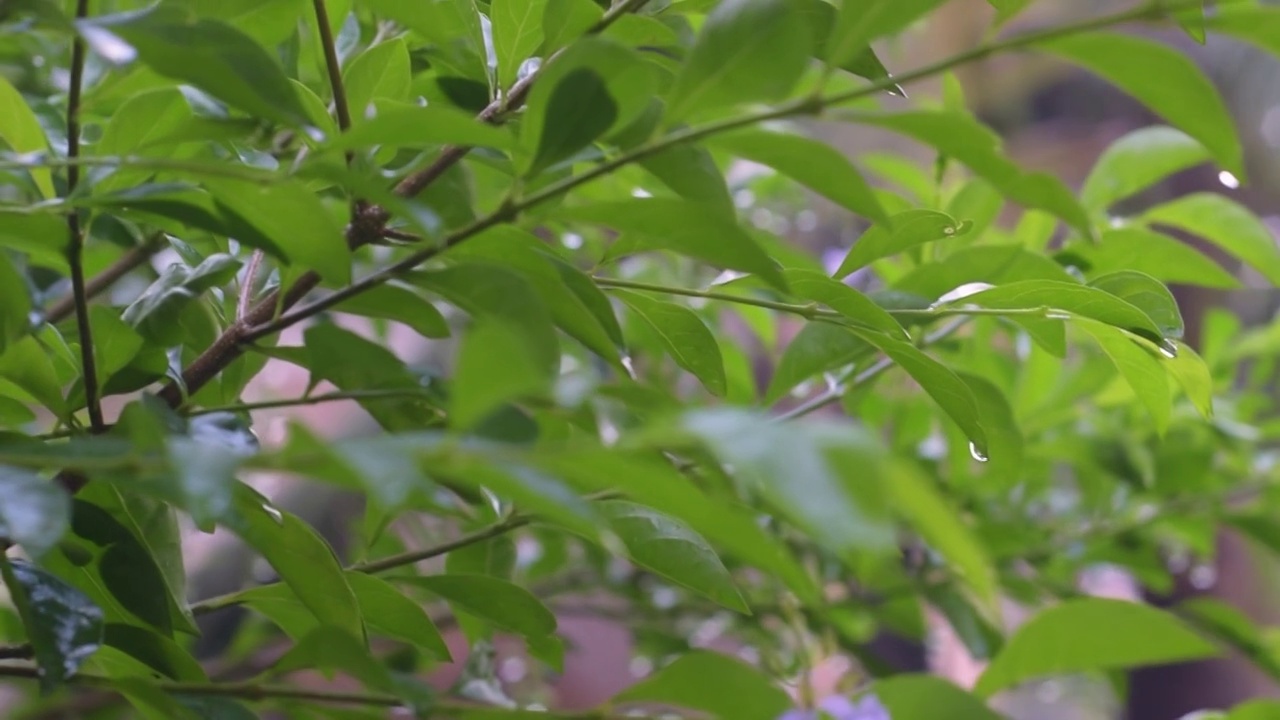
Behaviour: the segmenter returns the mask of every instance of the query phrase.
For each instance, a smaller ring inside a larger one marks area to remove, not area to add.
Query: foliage
[[[0,5],[0,531],[21,556],[0,564],[9,595],[6,657],[28,658],[0,675],[38,678],[45,696],[63,686],[109,688],[128,702],[108,709],[140,717],[242,718],[274,706],[303,717],[375,717],[397,705],[429,718],[607,717],[664,706],[738,720],[806,715],[783,688],[823,652],[839,648],[864,660],[863,697],[828,711],[931,718],[988,717],[991,694],[1047,674],[1113,672],[1239,650],[1278,677],[1280,662],[1263,632],[1227,605],[1164,609],[1078,596],[1075,578],[1094,564],[1120,565],[1155,592],[1170,586],[1169,556],[1211,561],[1217,530],[1229,526],[1277,550],[1271,409],[1262,392],[1280,354],[1276,327],[1245,331],[1227,314],[1209,314],[1195,352],[1168,284],[1238,287],[1232,271],[1169,233],[1184,230],[1273,282],[1280,280],[1280,251],[1264,224],[1224,194],[1196,194],[1123,215],[1120,203],[1179,170],[1210,162],[1243,181],[1242,145],[1215,88],[1181,53],[1122,28],[1175,22],[1195,37],[1225,33],[1275,52],[1280,10],[1240,0],[1203,17],[1199,2],[1161,1],[1040,31],[1015,31],[924,68],[889,73],[869,44],[927,21],[939,0],[313,0],[30,1]],[[1101,75],[1164,118],[1112,144],[1078,193],[1055,177],[1021,169],[965,105],[950,69],[1011,50],[1043,53]],[[655,672],[598,710],[566,715],[517,709],[535,698],[506,698],[486,660],[496,635],[519,637],[546,674],[564,663],[551,596],[582,588],[619,597]],[[919,638],[928,607],[939,611],[988,668],[971,694],[931,677],[892,675],[865,647],[881,629]],[[182,526],[236,533],[270,564],[278,580],[215,598],[187,598]],[[242,482],[265,469],[359,492],[364,512],[341,558],[317,529]],[[778,236],[798,186],[831,200],[862,232],[835,272]],[[332,443],[295,424],[282,445],[259,446],[252,410],[342,399],[357,401],[382,432]],[[254,660],[273,637],[290,647],[251,681],[224,682],[192,656],[201,616],[233,605],[250,611],[227,652]],[[813,118],[885,129],[930,149],[936,171],[840,155],[811,132]],[[240,396],[269,361],[304,367],[312,378],[305,397],[249,402]],[[438,625],[460,626],[472,649],[457,694],[432,693],[418,677],[451,657]],[[753,664],[692,647],[687,627],[713,618],[761,660]],[[390,348],[392,326],[449,345],[449,367],[428,370]],[[394,524],[425,515],[459,530],[441,546],[409,542]],[[365,689],[344,694],[289,684],[285,676],[307,668],[346,675]],[[903,98],[912,81],[947,76],[945,102]],[[1020,631],[1002,632],[1002,597],[1037,610]],[[1001,25],[1032,3],[993,0]],[[743,179],[728,169],[741,159],[771,170]],[[367,318],[372,334],[355,334],[340,316]],[[763,352],[773,369],[760,383],[751,354]],[[300,341],[281,345],[280,331],[302,325]]]

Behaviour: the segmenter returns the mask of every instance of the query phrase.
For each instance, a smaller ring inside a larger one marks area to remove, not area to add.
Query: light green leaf
[[[791,706],[790,698],[766,675],[736,658],[706,650],[695,650],[682,655],[673,662],[615,697],[612,702],[647,702],[702,711],[722,720],[775,720]],[[732,688],[732,692],[708,692],[708,688]]]
[[[982,467],[985,487],[992,486],[997,489],[1011,489],[1021,480],[1024,470],[1024,440],[1005,392],[985,378],[968,373],[958,372],[958,376],[967,384],[976,401],[987,442],[985,450],[987,460]],[[1062,323],[1054,323],[1059,329]]]
[[[1274,284],[1280,284],[1280,250],[1271,231],[1249,210],[1223,195],[1212,193],[1194,193],[1151,208],[1141,218],[1148,224],[1169,226],[1200,236],[1248,264]]]
[[[382,99],[401,100],[407,99],[410,90],[411,76],[409,49],[401,37],[372,46],[357,56],[342,73],[352,124],[358,126],[364,121],[373,102]]]
[[[798,0],[795,5],[804,16],[811,34],[811,54],[816,58],[822,60],[827,58],[829,41],[836,25],[837,7],[825,0]],[[853,53],[850,60],[841,64],[839,68],[874,82],[883,82],[891,79],[888,71],[870,46],[864,46],[861,50]],[[889,93],[905,96],[905,91],[895,84],[889,88]]]
[[[1073,322],[1093,336],[1141,401],[1150,411],[1158,431],[1162,434],[1168,426],[1171,415],[1171,400],[1165,368],[1155,353],[1140,345],[1122,330],[1110,325],[1077,317]]]
[[[22,96],[6,77],[0,77],[0,140],[16,153],[30,153],[48,150],[48,142],[44,132],[32,110],[28,106]],[[29,169],[33,181],[45,199],[53,198],[57,194],[52,183],[51,170],[47,167],[36,165]]]
[[[603,15],[603,10],[591,0],[547,0],[542,21],[545,38],[542,49],[542,54],[547,55],[568,45],[586,33]]]
[[[1233,121],[1214,85],[1186,55],[1148,40],[1133,36],[1106,32],[1072,34],[1037,44],[1036,47],[1068,60],[1097,74],[1125,91],[1202,144],[1224,168],[1243,179],[1245,175],[1242,150]],[[1151,82],[1158,77],[1161,82]]]
[[[1023,171],[1003,154],[1000,137],[968,115],[946,111],[913,111],[891,114],[858,114],[853,117],[858,122],[882,127],[911,137],[962,163],[993,186],[1009,199],[1026,207],[1048,211],[1066,222],[1082,234],[1088,236],[1092,235],[1092,227],[1087,214],[1061,180],[1045,173]]]
[[[1201,44],[1206,43],[1206,21],[1203,0],[1199,0],[1199,6],[1173,13],[1178,23],[1192,39]]]
[[[173,6],[162,6],[145,12],[130,12],[77,21],[83,36],[117,36],[115,42],[122,48],[131,47],[138,58],[157,74],[190,84],[254,116],[294,125],[305,125],[307,115],[292,86],[276,61],[262,46],[238,30],[220,21],[209,19],[196,19]]]
[[[448,601],[451,605],[495,626],[529,638],[544,638],[555,633],[557,625],[555,616],[534,596],[524,588],[491,576],[475,574],[442,574],[422,577],[396,577],[391,580],[423,589]]]
[[[11,249],[24,254],[29,264],[40,267],[49,268],[64,274],[69,272],[64,251],[69,238],[66,222],[63,218],[49,214],[31,214],[11,212],[0,212],[0,247]]]
[[[709,151],[700,145],[680,144],[641,159],[637,163],[677,195],[687,200],[718,207],[725,213],[732,213],[734,205],[723,174]]]
[[[448,323],[440,312],[426,298],[411,290],[395,284],[383,284],[353,296],[334,307],[336,311],[367,317],[391,320],[402,323],[427,338],[443,338],[451,335]]]
[[[773,168],[846,208],[876,223],[887,223],[889,219],[872,190],[855,167],[837,150],[818,141],[795,134],[757,130],[747,130],[713,136],[711,143],[739,157]]]
[[[883,224],[873,225],[857,239],[834,275],[838,278],[842,278],[876,260],[893,255],[923,244],[961,235],[968,231],[972,223],[958,222],[947,214],[930,210],[917,209],[903,212],[891,217],[891,225]]]
[[[709,392],[717,396],[723,396],[727,390],[724,363],[716,338],[696,313],[682,306],[652,299],[644,295],[623,290],[614,290],[613,294],[621,300],[655,332],[672,358],[679,366],[694,374]]]
[[[838,324],[822,322],[810,322],[803,327],[787,345],[775,369],[765,396],[766,402],[775,402],[797,385],[819,374],[849,365],[872,352],[874,348],[849,329]]]
[[[1161,329],[1144,311],[1123,299],[1099,289],[1073,283],[1044,280],[1027,280],[1007,284],[966,296],[956,302],[964,304],[973,304],[983,308],[1012,310],[1043,308],[1054,309],[1127,330],[1158,343],[1164,339]]]
[[[854,322],[903,340],[910,339],[905,330],[889,313],[860,292],[817,271],[800,269],[785,269],[784,276],[793,296],[823,304]]]
[[[932,720],[1002,720],[1003,716],[989,709],[983,702],[946,679],[929,675],[904,674],[878,680],[873,685],[871,691],[892,718],[928,718]]]
[[[35,558],[40,558],[60,541],[69,528],[71,507],[68,494],[54,483],[32,472],[15,468],[0,466],[0,536],[20,545]]]
[[[80,667],[101,645],[104,631],[104,613],[83,594],[57,577],[26,562],[0,559],[4,582],[26,629],[40,672],[40,683],[46,691],[57,687],[77,672]]]
[[[1241,283],[1220,265],[1187,243],[1143,227],[1135,226],[1105,230],[1099,243],[1072,243],[1056,255],[1061,262],[1077,265],[1091,274],[1103,274],[1127,269],[1144,273],[1164,282],[1214,288],[1229,289],[1239,287]]]
[[[373,658],[358,636],[353,636],[341,627],[320,625],[302,638],[269,669],[266,674],[277,675],[304,669],[321,669],[331,676],[333,670],[339,670],[357,679],[369,687],[389,691],[394,685],[390,674],[386,667]]]
[[[1092,212],[1099,212],[1175,173],[1208,161],[1210,156],[1204,145],[1181,131],[1167,126],[1151,126],[1132,131],[1110,145],[1096,161],[1081,190],[1081,203]]]
[[[1116,670],[1194,660],[1219,655],[1219,650],[1169,613],[1138,603],[1112,599],[1091,598],[1068,601],[1035,615],[1013,635],[979,679],[974,692],[987,698],[997,691],[1031,679],[1052,675],[1090,671]]]
[[[1144,312],[1159,328],[1161,336],[1165,338],[1179,338],[1183,336],[1184,324],[1176,300],[1168,288],[1150,276],[1133,270],[1122,270],[1097,277],[1088,285],[1123,299]]]
[[[505,90],[514,84],[519,66],[536,51],[543,41],[543,16],[548,0],[493,0],[490,6],[490,15],[494,49],[497,56],[499,86]]]
[[[405,105],[380,107],[375,117],[364,120],[347,133],[335,137],[325,146],[337,150],[374,146],[415,148],[447,144],[489,147],[504,149],[512,146],[512,140],[507,131],[481,122],[465,112],[444,105],[424,107]]]
[[[899,32],[917,19],[925,15],[946,0],[845,0],[838,14],[828,42],[827,62],[834,67],[841,67],[851,60],[874,39]]]
[[[790,92],[808,64],[810,32],[796,6],[788,0],[726,0],[717,5],[707,17],[668,97],[667,123],[674,123],[706,111],[749,102],[779,100]]]
[[[1209,419],[1213,417],[1213,396],[1214,382],[1210,369],[1202,358],[1186,344],[1176,343],[1167,349],[1175,351],[1172,358],[1164,358],[1164,363],[1170,373],[1179,383],[1197,410],[1204,418]]]
[[[608,501],[598,504],[599,511],[607,519],[609,527],[627,548],[628,557],[636,563],[674,582],[693,590],[730,609],[749,615],[750,610],[725,566],[707,541],[684,523],[645,506],[623,501]]]
[[[32,308],[26,280],[12,264],[6,255],[0,254],[0,356],[12,344],[28,333],[31,327],[30,314]]]
[[[470,430],[505,403],[517,400],[542,397],[550,388],[553,377],[525,359],[532,353],[523,332],[500,319],[483,318],[471,325],[463,337],[451,388],[448,417],[450,426],[458,430]]]
[[[365,629],[361,611],[355,595],[334,552],[315,530],[293,514],[275,508],[264,498],[242,484],[236,499],[237,512],[227,526],[262,555],[322,625],[327,625],[356,639],[365,639]]]
[[[717,266],[755,274],[776,287],[785,290],[785,282],[777,265],[732,216],[726,217],[716,206],[668,198],[649,198],[607,202],[557,209],[556,216],[560,219],[608,226],[638,242],[640,249],[670,250]]]
[[[1042,254],[1030,252],[1018,245],[978,245],[960,249],[947,255],[943,260],[922,265],[904,275],[892,284],[895,290],[913,293],[931,301],[939,299],[948,292],[965,284],[981,282],[997,285],[1018,281],[1045,280],[1077,284],[1076,280],[1060,265]]]

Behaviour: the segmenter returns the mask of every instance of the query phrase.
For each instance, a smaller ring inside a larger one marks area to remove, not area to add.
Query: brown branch
[[[86,299],[94,298],[106,290],[121,278],[142,265],[162,246],[163,233],[156,233],[146,239],[140,244],[130,248],[117,260],[97,275],[87,280],[84,288]],[[48,323],[59,323],[76,311],[76,302],[74,293],[68,293],[50,305],[43,315]]]

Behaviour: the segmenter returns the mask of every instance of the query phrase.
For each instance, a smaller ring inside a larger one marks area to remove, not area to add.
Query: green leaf
[[[495,626],[529,638],[542,638],[556,633],[556,617],[534,596],[522,587],[491,576],[475,574],[443,574],[423,577],[394,577],[393,581],[406,583],[425,590],[448,601],[451,605]]]
[[[645,702],[703,711],[723,720],[773,720],[783,714],[791,705],[790,699],[769,677],[750,665],[729,656],[705,650],[695,650],[682,655],[670,664],[614,697],[613,702]],[[732,692],[708,692],[708,688],[732,688]]]
[[[0,356],[0,376],[20,388],[59,417],[66,415],[66,405],[62,393],[62,383],[57,376],[46,351],[34,336],[28,336],[11,345]]]
[[[328,149],[341,150],[375,146],[399,148],[430,147],[443,144],[489,147],[501,149],[511,148],[513,141],[507,131],[479,121],[465,112],[445,106],[433,105],[429,107],[403,106],[380,107],[376,115],[359,123],[348,132],[335,137],[325,145]]]
[[[64,218],[48,214],[30,214],[11,212],[0,212],[0,247],[11,249],[24,254],[29,264],[54,270],[68,275],[65,250],[69,236]],[[6,296],[15,291],[7,290]]]
[[[89,309],[91,331],[98,381],[104,388],[113,376],[127,367],[143,347],[144,343],[142,336],[123,320],[119,310],[95,304]],[[77,404],[83,404],[83,390],[78,386],[73,393],[77,398]]]
[[[1235,607],[1213,597],[1193,597],[1178,603],[1172,611],[1197,630],[1227,644],[1238,651],[1273,678],[1280,678],[1280,660],[1268,646],[1267,634],[1247,615]],[[1269,715],[1257,719],[1264,720],[1277,716]]]
[[[765,396],[766,402],[775,402],[797,385],[819,374],[849,365],[872,352],[874,348],[848,328],[837,324],[821,322],[810,322],[805,325],[787,345],[775,369]]]
[[[965,648],[975,660],[984,661],[990,660],[1003,644],[1002,632],[985,617],[970,601],[963,592],[952,586],[927,588],[925,592],[928,604],[944,616],[951,629],[962,642]]]
[[[493,0],[490,7],[490,15],[494,49],[497,55],[499,88],[505,89],[514,84],[519,66],[536,51],[543,41],[543,31],[542,22],[547,0]]]
[[[301,639],[268,670],[267,674],[277,675],[312,668],[323,670],[331,677],[334,670],[339,670],[357,679],[368,687],[384,690],[392,689],[394,684],[387,668],[375,660],[357,636],[352,635],[340,627],[322,625],[316,628]]]
[[[29,554],[38,559],[51,549],[62,539],[70,525],[71,506],[68,494],[54,483],[32,472],[15,468],[0,466],[0,536],[22,546]]]
[[[266,500],[246,486],[241,485],[236,499],[238,512],[228,527],[260,553],[322,624],[331,626],[355,638],[365,639],[365,629],[359,605],[338,559],[328,544],[306,523],[294,515],[274,508]]]
[[[482,318],[471,326],[463,337],[452,382],[449,409],[449,425],[458,430],[472,429],[505,403],[517,400],[542,397],[549,391],[553,378],[537,366],[524,360],[532,352],[520,328],[512,326],[500,319]]]
[[[709,110],[751,102],[780,100],[791,91],[808,64],[810,32],[796,6],[788,0],[727,0],[718,4],[706,18],[668,97],[667,123],[671,124]]]
[[[786,269],[784,276],[793,296],[825,305],[853,322],[879,331],[902,340],[909,340],[908,334],[898,321],[881,307],[860,292],[817,271],[798,269]]]
[[[1168,288],[1152,277],[1143,273],[1131,270],[1123,270],[1097,277],[1088,285],[1123,299],[1144,312],[1159,328],[1161,336],[1165,338],[1179,338],[1183,336],[1184,324],[1176,300]]]
[[[972,223],[958,222],[945,213],[929,210],[916,209],[903,212],[891,217],[891,225],[879,224],[871,227],[856,241],[835,273],[835,277],[842,278],[879,259],[891,256],[923,244],[961,235],[968,231]]]
[[[350,253],[340,225],[328,211],[317,195],[300,182],[280,182],[267,185],[217,178],[206,178],[201,183],[213,195],[216,205],[232,219],[250,227],[271,242],[273,247],[261,247],[268,252],[279,250],[286,260],[316,271],[324,279],[337,285],[351,282]],[[254,244],[251,236],[245,237],[232,233],[247,244]]]
[[[1102,290],[1073,283],[1044,280],[1028,280],[1006,284],[966,296],[956,302],[976,305],[983,308],[1012,310],[1043,308],[1054,309],[1130,331],[1158,343],[1164,339],[1161,329],[1143,310],[1124,300]]]
[[[206,257],[197,267],[174,263],[164,270],[160,277],[123,311],[122,320],[133,327],[144,338],[172,346],[181,342],[184,333],[177,320],[182,311],[205,292],[225,284],[234,277],[240,267],[240,261],[228,254],[216,253]]]
[[[1225,3],[1214,7],[1212,14],[1204,19],[1208,29],[1229,35],[1251,44],[1274,55],[1280,56],[1280,37],[1277,33],[1280,28],[1280,12],[1275,8],[1264,4],[1240,3]]]
[[[1197,410],[1204,418],[1209,419],[1213,417],[1213,396],[1214,382],[1210,369],[1203,359],[1186,344],[1176,343],[1167,349],[1173,350],[1174,358],[1163,358],[1168,371],[1181,386]]]
[[[726,216],[714,205],[667,198],[645,198],[560,208],[556,210],[557,219],[602,225],[612,228],[639,244],[639,249],[668,250],[704,261],[715,266],[755,274],[776,287],[786,290],[785,282],[777,265],[732,216]]]
[[[750,610],[725,566],[706,540],[681,521],[639,504],[622,501],[608,501],[597,504],[599,511],[608,521],[608,525],[626,547],[628,556],[634,562],[678,584],[693,590],[730,609],[749,615]]]
[[[999,25],[1004,23],[1013,18],[1033,2],[1035,0],[988,0],[991,5],[997,10],[997,15],[995,24]]]
[[[637,163],[677,195],[687,200],[718,207],[725,213],[733,213],[733,203],[723,174],[709,151],[700,145],[680,144],[640,159]]]
[[[106,646],[118,649],[169,679],[187,682],[209,682],[206,674],[194,657],[171,639],[146,628],[120,623],[107,623],[103,641]]]
[[[1110,145],[1096,161],[1081,190],[1081,201],[1085,208],[1093,212],[1103,211],[1118,201],[1125,199],[1173,174],[1208,161],[1210,156],[1204,145],[1181,131],[1167,126],[1151,126],[1132,131]]]
[[[1233,121],[1214,85],[1186,55],[1151,41],[1134,36],[1105,32],[1071,34],[1040,43],[1036,47],[1068,60],[1097,74],[1127,92],[1203,145],[1224,168],[1243,179],[1245,175],[1242,150]],[[1161,82],[1151,82],[1157,76]]]
[[[0,77],[0,139],[18,154],[47,151],[48,141],[35,115],[16,88],[4,77]],[[49,167],[34,165],[28,168],[33,181],[45,200],[57,196]]]
[[[353,125],[358,126],[364,121],[372,104],[379,99],[405,100],[410,92],[411,74],[409,50],[403,38],[377,43],[354,58],[342,73],[343,81]]]
[[[1103,274],[1127,269],[1147,274],[1163,282],[1214,288],[1230,289],[1240,287],[1240,282],[1219,264],[1188,244],[1158,232],[1135,226],[1104,230],[1099,243],[1072,243],[1059,253],[1058,259],[1068,264],[1076,264],[1092,274]]]
[[[875,223],[887,223],[889,218],[870,187],[852,163],[836,150],[819,141],[794,134],[756,130],[746,130],[712,136],[711,143],[741,158],[773,168],[847,209],[860,215]]]
[[[1024,440],[1005,392],[985,378],[967,373],[956,373],[969,388],[975,399],[987,442],[985,449],[987,460],[983,465],[984,480],[996,489],[1011,490],[1022,478],[1024,470]],[[1062,323],[1053,323],[1060,328]]]
[[[85,38],[116,36],[115,44],[122,49],[131,46],[133,54],[157,74],[192,85],[254,116],[297,126],[306,124],[306,112],[281,68],[263,47],[235,28],[217,20],[195,18],[168,5],[153,10],[124,13],[76,21]]]
[[[25,626],[40,672],[41,687],[46,691],[53,689],[75,674],[83,662],[96,652],[101,644],[104,630],[103,612],[80,592],[56,577],[26,562],[5,559],[0,561],[5,583]]]
[[[621,300],[643,321],[652,329],[677,364],[697,377],[707,391],[717,396],[723,396],[727,390],[724,362],[718,343],[714,335],[697,314],[685,307],[671,303],[655,300],[644,295],[623,290],[612,290],[613,294]]]
[[[1165,369],[1157,355],[1139,344],[1122,330],[1109,325],[1077,317],[1074,323],[1093,336],[1141,401],[1150,411],[1158,432],[1163,433],[1168,426],[1171,415],[1171,399]]]
[[[818,59],[827,59],[829,41],[835,27],[838,10],[835,6],[825,0],[802,0],[796,3],[798,9],[804,14],[811,33],[811,54]],[[865,45],[860,51],[854,53],[848,61],[841,64],[839,68],[874,82],[886,82],[891,79],[887,70],[872,48]],[[890,93],[905,97],[905,91],[899,86],[895,84],[887,88]]]
[[[989,452],[977,402],[967,384],[952,371],[908,342],[890,337],[877,332],[853,328],[854,332],[865,341],[881,350],[897,365],[909,374],[915,381],[961,429],[972,444],[972,451],[975,456],[987,457]]]
[[[1201,44],[1206,43],[1206,26],[1203,0],[1200,0],[1198,6],[1173,13],[1178,23],[1192,39]]]
[[[1173,227],[1199,236],[1248,264],[1274,284],[1280,284],[1280,250],[1271,231],[1250,211],[1236,202],[1222,195],[1213,193],[1194,193],[1151,208],[1141,218],[1146,223]]]
[[[1067,673],[1124,669],[1194,660],[1219,655],[1219,650],[1169,613],[1138,603],[1111,599],[1092,598],[1071,600],[1036,614],[1011,637],[977,682],[975,693],[988,698],[997,691],[1034,678]]]
[[[982,701],[945,679],[935,676],[910,674],[877,680],[870,690],[893,718],[928,718],[932,720],[999,720],[1004,717],[988,708]]]
[[[391,320],[404,324],[427,338],[449,338],[450,331],[447,321],[431,302],[416,292],[396,284],[382,284],[355,295],[334,307],[336,311],[367,317]]]
[[[958,511],[949,506],[927,477],[913,466],[899,461],[893,467],[893,474],[886,487],[894,506],[932,548],[943,556],[982,600],[994,606],[997,600],[998,585],[995,571],[988,557],[988,553],[961,519]]]
[[[852,59],[875,39],[901,31],[917,19],[926,15],[945,0],[846,0],[842,5],[829,39],[827,58],[832,67],[841,67]]]
[[[1002,153],[1000,137],[968,115],[941,111],[913,111],[891,114],[859,114],[852,117],[858,122],[882,127],[906,135],[931,146],[964,164],[1011,200],[1030,208],[1040,209],[1052,213],[1086,236],[1092,236],[1092,227],[1087,214],[1077,202],[1073,193],[1056,177],[1043,173],[1028,173],[1023,171]]]
[[[545,38],[542,49],[543,55],[549,55],[553,52],[568,45],[586,33],[603,16],[603,12],[592,0],[547,0],[542,21]]]
[[[543,122],[541,136],[538,140],[536,153],[524,174],[531,176],[587,147],[613,125],[618,115],[617,108],[604,81],[598,74],[587,68],[576,68],[559,78],[546,105],[547,118],[554,118],[553,122]]]

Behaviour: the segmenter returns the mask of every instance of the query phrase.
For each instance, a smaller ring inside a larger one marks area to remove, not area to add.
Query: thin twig
[[[69,236],[68,261],[80,348],[83,387],[91,432],[101,433],[105,426],[103,418],[90,320],[88,314],[88,298],[83,263],[85,235],[77,208],[67,214]],[[80,156],[80,122],[79,117],[86,52],[85,41],[77,34],[73,39],[66,121],[67,139],[67,158],[74,160]],[[80,165],[72,164],[67,167],[67,196],[73,196],[78,188],[80,173]],[[77,0],[76,19],[85,19],[88,14],[88,0]]]
[[[430,397],[426,389],[402,388],[380,390],[375,389],[348,391],[338,391],[302,397],[229,404],[179,411],[189,417],[222,412],[245,412],[259,410],[307,406],[347,400],[366,401],[402,399],[408,397]]]
[[[245,272],[237,302],[236,317],[237,322],[243,321],[248,312],[256,284],[256,277],[265,254],[261,249],[255,249],[251,256],[250,260]]]
[[[351,115],[343,82],[341,65],[324,0],[312,0],[325,60],[327,73],[334,102],[336,119],[339,129],[343,132],[349,131],[351,124]],[[348,153],[348,161],[352,157]]]
[[[88,279],[85,285],[85,295],[90,299],[102,293],[121,278],[147,262],[163,244],[163,233],[157,233],[148,237],[142,243],[132,247],[123,255],[109,266],[92,278]],[[50,305],[44,313],[44,321],[56,324],[70,316],[76,309],[75,293],[68,293]]]

